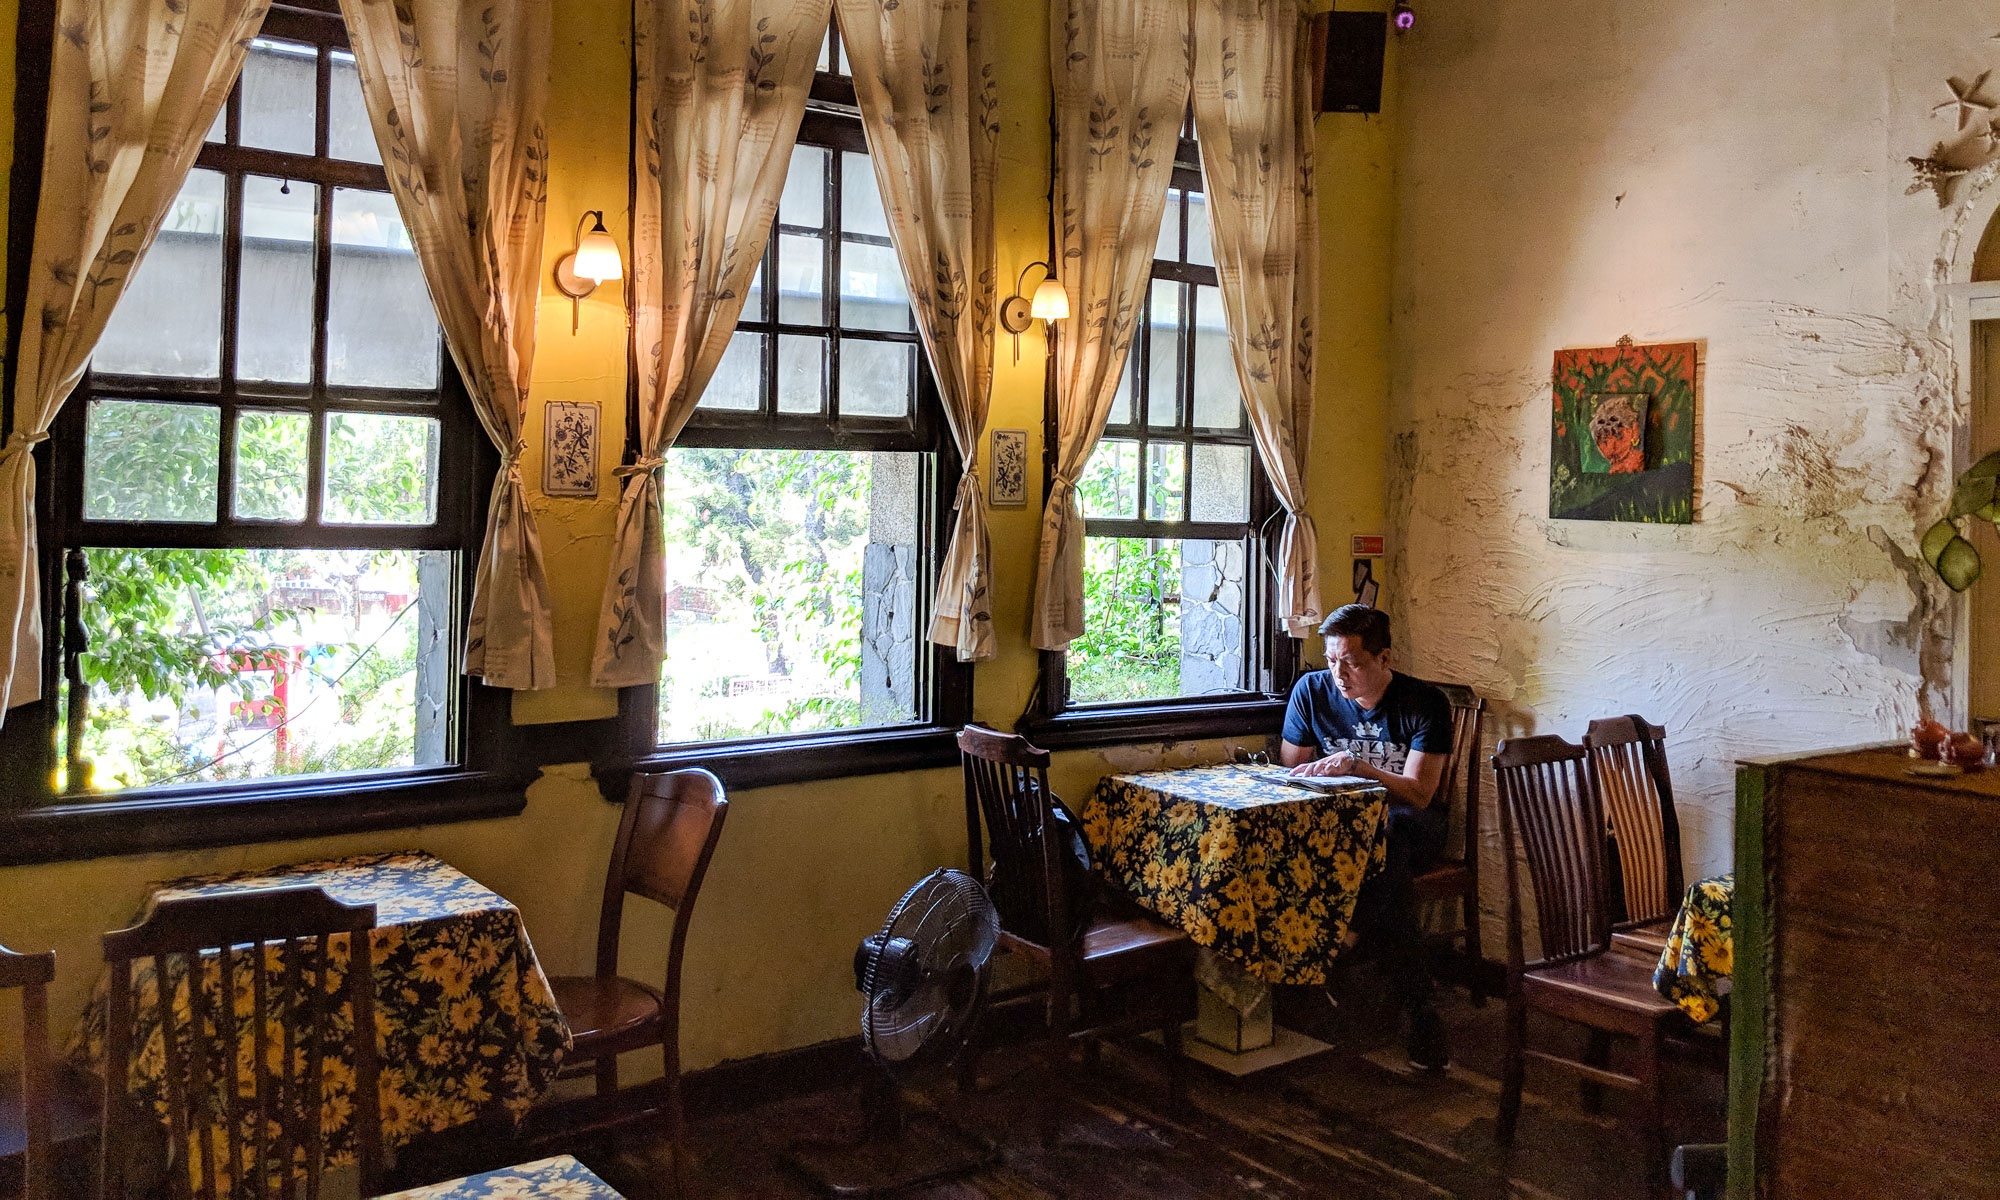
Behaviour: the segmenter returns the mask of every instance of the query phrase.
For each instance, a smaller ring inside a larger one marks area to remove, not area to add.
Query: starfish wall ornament
[[[1969,172],[1970,168],[1949,166],[1941,160],[1945,152],[1944,143],[1937,143],[1928,158],[1911,157],[1907,159],[1914,172],[1914,179],[1906,189],[1905,195],[1912,195],[1927,189],[1934,190],[1940,209],[1949,204],[1949,194],[1952,180]]]
[[[1957,80],[1948,78],[1946,82],[1953,95],[1953,99],[1934,106],[1931,114],[1935,116],[1951,110],[1956,112],[1956,129],[1963,131],[1976,112],[1992,112],[1996,105],[1981,101],[1977,97],[1991,70],[1982,73],[1967,86],[1962,88]]]

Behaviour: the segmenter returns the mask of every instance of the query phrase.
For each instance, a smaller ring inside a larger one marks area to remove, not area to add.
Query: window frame
[[[955,736],[972,715],[972,669],[958,662],[953,648],[930,642],[928,631],[940,560],[951,533],[952,501],[964,466],[948,434],[928,357],[913,321],[909,336],[916,344],[916,400],[907,418],[840,417],[832,382],[824,414],[789,414],[698,409],[675,441],[675,448],[808,449],[851,451],[916,451],[922,455],[919,479],[919,525],[927,535],[917,588],[921,605],[917,621],[919,721],[906,724],[750,737],[706,742],[658,743],[658,684],[621,689],[619,713],[627,752],[596,773],[618,795],[631,773],[700,767],[714,772],[729,788],[746,788],[954,765],[959,761]],[[868,151],[850,77],[817,69],[797,144],[827,147],[831,154]],[[780,320],[772,248],[780,231],[775,217],[761,266],[771,318],[742,323],[771,338],[764,357],[767,370],[773,364],[778,331],[808,332],[808,327]],[[904,341],[878,336],[885,331],[840,326],[836,313],[825,326],[831,360],[841,339]],[[627,463],[637,461],[637,373],[629,377]],[[837,25],[830,26],[828,62],[837,67],[841,55]],[[829,183],[826,230],[836,230],[838,209]],[[829,269],[821,286],[835,296],[840,282]],[[837,157],[828,173],[838,179]]]
[[[303,838],[518,814],[540,765],[595,757],[596,749],[619,744],[615,719],[515,727],[509,693],[458,673],[454,681],[454,764],[390,770],[127,789],[98,798],[69,800],[54,790],[59,692],[82,683],[64,676],[63,642],[82,632],[65,611],[79,585],[66,569],[86,545],[134,545],[117,534],[143,527],[145,546],[214,545],[213,531],[227,529],[233,545],[349,548],[357,539],[388,548],[453,549],[460,558],[454,588],[453,634],[462,644],[475,562],[484,535],[483,495],[500,458],[478,425],[440,338],[440,399],[413,407],[384,392],[384,400],[338,406],[344,410],[435,415],[441,420],[435,523],[423,528],[363,525],[330,528],[233,518],[228,489],[234,422],[221,421],[217,523],[183,530],[169,523],[83,522],[83,429],[94,381],[85,379],[57,416],[54,439],[35,447],[43,628],[42,697],[8,712],[0,733],[0,866]],[[45,139],[54,7],[24,5],[18,20],[19,67],[8,235],[7,304],[18,313],[25,303]],[[169,392],[253,408],[279,395],[288,410],[325,412],[324,397],[296,385],[233,391],[223,385],[227,367],[216,381],[167,382],[106,376],[108,396],[165,401]],[[272,7],[258,35],[348,49],[347,33],[334,0],[291,0]],[[326,279],[333,186],[389,190],[378,166],[336,160],[326,164],[318,237],[318,280]],[[206,145],[203,154],[255,174],[282,176],[293,155],[226,145]],[[6,426],[12,428],[20,323],[10,323],[4,372]],[[222,321],[225,353],[234,343],[235,277],[224,274]],[[327,54],[321,53],[315,144],[326,145]],[[225,241],[236,238],[240,184],[225,188]],[[324,313],[315,306],[315,375],[325,334]],[[225,117],[235,127],[238,102],[233,91]],[[318,492],[316,467],[308,491]]]
[[[1039,745],[1051,748],[1089,747],[1136,741],[1203,738],[1275,732],[1279,728],[1299,666],[1299,644],[1276,625],[1276,588],[1272,575],[1282,509],[1255,446],[1251,444],[1249,514],[1245,535],[1246,691],[1231,693],[1083,703],[1070,701],[1066,651],[1040,651],[1036,686],[1016,729]],[[1247,415],[1241,434],[1191,431],[1192,379],[1183,374],[1177,426],[1154,431],[1147,425],[1147,398],[1134,373],[1130,426],[1107,429],[1105,437],[1137,430],[1144,444],[1166,441],[1188,447],[1187,479],[1192,482],[1192,446],[1197,443],[1253,443]],[[1201,540],[1240,532],[1234,523],[1086,518],[1086,535]],[[1154,259],[1147,281],[1147,306],[1154,281],[1165,280],[1184,285],[1219,285],[1217,269],[1186,264],[1188,221],[1183,201],[1180,234],[1181,261]],[[1190,115],[1179,140],[1170,187],[1185,194],[1206,192]],[[1045,395],[1044,505],[1054,477],[1058,437],[1055,356],[1050,354]],[[1151,328],[1143,321],[1136,323],[1131,355],[1146,354],[1150,343]],[[1142,496],[1146,487],[1146,460],[1142,449],[1137,465]],[[1191,487],[1183,490],[1183,512],[1191,512]]]

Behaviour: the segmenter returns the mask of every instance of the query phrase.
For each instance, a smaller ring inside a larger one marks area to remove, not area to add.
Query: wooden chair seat
[[[1519,983],[1532,1005],[1560,1016],[1585,1008],[1595,1011],[1611,1009],[1630,1013],[1646,1025],[1676,1014],[1679,1008],[1652,988],[1651,969],[1630,955],[1604,954],[1590,958],[1536,969],[1525,973]]]
[[[1092,982],[1109,982],[1156,972],[1173,965],[1176,958],[1193,958],[1193,944],[1185,932],[1143,916],[1123,916],[1093,920],[1081,939],[1081,961]],[[1038,961],[1046,961],[1051,954],[1048,947],[1002,931],[1002,945]]]
[[[1648,964],[1648,969],[1657,964],[1665,949],[1673,922],[1672,918],[1661,918],[1615,930],[1612,935],[1612,951],[1641,960]]]
[[[577,1058],[593,1058],[602,1053],[617,1051],[613,1048],[628,1039],[637,1047],[658,1042],[658,1026],[664,1016],[664,1002],[660,990],[624,977],[592,976],[551,976],[549,981],[555,1002],[569,1024],[573,1037],[573,1050]]]
[[[1454,899],[1464,895],[1476,877],[1473,871],[1465,862],[1445,862],[1416,875],[1413,881],[1416,899],[1420,902]]]

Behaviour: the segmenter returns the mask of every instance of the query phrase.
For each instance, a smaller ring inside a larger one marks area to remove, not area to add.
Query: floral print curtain
[[[476,7],[450,0],[341,0],[362,88],[393,193],[419,259],[446,340],[483,427],[502,453],[474,583],[464,670],[499,688],[538,689],[556,684],[551,607],[540,542],[519,467],[534,347],[548,173],[543,119],[548,93],[551,18],[548,0],[484,0]]]
[[[1056,129],[1055,172],[1060,276],[1069,296],[1071,317],[1058,332],[1056,369],[1057,421],[1056,469],[1042,522],[1031,635],[1036,648],[1059,651],[1083,632],[1084,520],[1077,501],[1077,483],[1108,418],[1131,343],[1164,209],[1190,86],[1188,0],[1055,0],[1051,8],[1051,61]]]
[[[263,24],[268,0],[58,0],[44,154],[20,343],[11,428],[0,453],[0,662],[8,709],[40,698],[42,687],[41,579],[34,511],[36,472],[32,454],[76,386],[117,302],[172,204],[241,67],[249,40]]]
[[[1286,515],[1277,563],[1279,622],[1294,639],[1316,631],[1321,616],[1315,528],[1305,511],[1304,460],[1311,429],[1319,254],[1314,175],[1314,134],[1308,39],[1302,23],[1310,18],[1309,6],[1297,0],[1206,0],[1192,5],[1194,49],[1192,99],[1223,305],[1237,373],[1257,449]]]
[[[978,448],[987,419],[993,371],[997,260],[993,210],[997,143],[997,90],[980,0],[835,0],[877,182],[919,330],[930,358],[949,425],[965,468],[958,487],[952,536],[941,566],[930,640],[955,647],[959,662],[989,659],[996,653],[990,599],[991,563],[985,496],[977,468]]]
[[[768,239],[829,16],[829,0],[636,0],[633,19],[634,222],[629,294],[631,354],[637,387],[637,459],[617,472],[625,480],[592,664],[592,683],[606,688],[656,683],[664,654],[663,613],[664,567],[658,467],[698,402],[728,345]]]

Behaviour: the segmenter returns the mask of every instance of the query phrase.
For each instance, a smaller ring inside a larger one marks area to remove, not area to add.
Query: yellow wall
[[[737,793],[690,939],[683,1044],[690,1069],[853,1033],[858,1019],[848,964],[857,938],[873,930],[901,891],[931,868],[963,858],[962,803],[956,769],[827,781]],[[589,969],[602,876],[617,816],[580,764],[545,771],[519,817],[390,832],[0,870],[0,940],[19,950],[55,949],[60,957],[52,1023],[65,1036],[97,972],[96,935],[132,917],[148,880],[416,845],[438,854],[518,904],[546,967],[554,973]],[[1389,232],[1389,122],[1343,114],[1320,120],[1324,271],[1321,409],[1309,478],[1332,605],[1346,598],[1348,534],[1383,530]],[[622,4],[558,0],[549,127],[552,166],[546,263],[568,251],[582,210],[602,207],[615,234],[625,235],[629,10]],[[998,229],[1002,277],[1047,254],[1049,118],[1045,1],[989,7],[1005,27],[997,65],[1003,97]],[[607,716],[615,711],[615,695],[584,684],[616,504],[608,488],[598,499],[535,498],[556,609],[560,688],[516,697],[515,720],[530,723]],[[599,402],[607,457],[622,447],[625,385],[622,312],[614,292],[585,300],[574,337],[568,301],[545,289],[524,476],[539,481],[540,403],[552,399]],[[1038,663],[1025,635],[1039,512],[1031,507],[992,512],[1000,656],[976,669],[976,719],[1007,729],[1025,706]],[[1023,336],[1019,365],[1003,339],[996,372],[991,425],[1030,431],[1030,495],[1039,496],[1045,358],[1041,337]],[[1054,782],[1065,796],[1082,796],[1106,770],[1217,759],[1223,743],[1185,743],[1058,755]],[[655,976],[663,959],[665,923],[636,903],[626,923],[625,966],[630,974]],[[15,0],[0,0],[0,37],[12,38]],[[11,116],[0,116],[0,138],[11,132]]]

